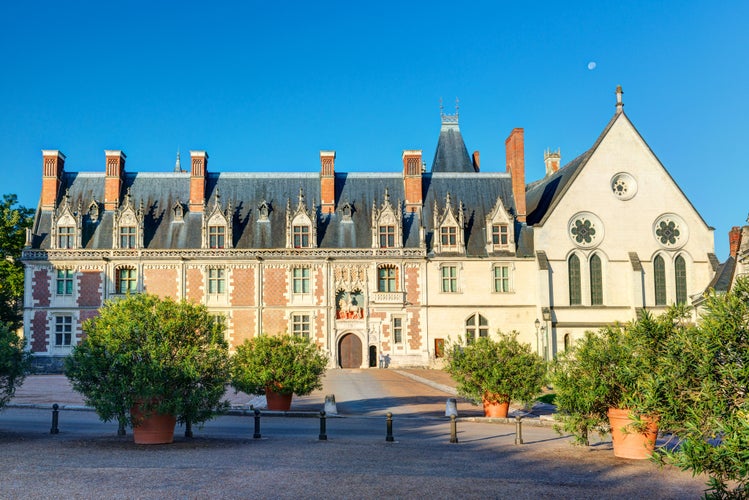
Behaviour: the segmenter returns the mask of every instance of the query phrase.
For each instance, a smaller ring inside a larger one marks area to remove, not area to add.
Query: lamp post
[[[537,353],[540,354],[540,337],[539,332],[540,322],[538,318],[537,317],[534,323],[536,331],[537,347]]]
[[[548,361],[549,357],[548,354],[546,333],[547,329],[546,325],[544,325],[540,328],[543,348],[543,353],[544,361]]]

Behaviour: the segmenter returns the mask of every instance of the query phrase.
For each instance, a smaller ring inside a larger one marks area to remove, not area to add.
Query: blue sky
[[[749,208],[744,200],[749,107],[746,93],[749,1],[601,1],[586,2],[388,2],[261,2],[51,1],[1,2],[0,17],[0,193],[16,193],[24,206],[37,205],[41,183],[41,149],[58,149],[66,154],[68,171],[104,171],[104,149],[122,149],[127,155],[127,171],[170,171],[177,151],[205,150],[210,154],[209,171],[319,171],[319,150],[337,150],[336,171],[400,171],[403,149],[422,149],[430,167],[439,131],[439,98],[452,113],[456,97],[460,99],[460,126],[469,151],[480,150],[482,171],[505,171],[504,140],[514,127],[525,128],[526,181],[543,176],[543,150],[561,148],[563,164],[590,148],[614,112],[616,85],[623,85],[625,112],[709,225],[715,227],[716,251],[721,261],[727,257],[727,233],[731,226],[744,224]]]

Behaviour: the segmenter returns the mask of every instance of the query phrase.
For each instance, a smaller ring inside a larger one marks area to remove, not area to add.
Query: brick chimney
[[[507,172],[511,174],[513,194],[515,199],[516,211],[516,219],[520,222],[526,222],[526,216],[525,176],[524,171],[524,128],[514,128],[505,142],[506,152]]]
[[[731,228],[729,235],[729,255],[735,258],[738,256],[741,240],[742,229],[738,225]]]
[[[544,160],[546,168],[546,175],[547,177],[553,174],[559,170],[561,161],[561,157],[560,150],[554,151],[547,149],[544,153]]]
[[[404,150],[402,155],[403,165],[405,204],[406,212],[419,212],[423,203],[422,180],[422,150]]]
[[[472,162],[475,172],[479,172],[480,170],[480,152],[478,151],[474,151],[472,157]]]
[[[51,210],[55,208],[64,170],[65,155],[57,150],[42,150],[43,162],[42,190],[41,199],[41,208]]]
[[[115,210],[119,207],[125,170],[125,162],[126,156],[122,151],[116,150],[105,150],[105,157],[106,161],[105,166],[104,210]]]
[[[190,196],[189,209],[191,212],[202,213],[205,199],[205,195],[207,168],[208,154],[204,151],[190,151],[191,162]]]
[[[336,151],[325,151],[321,150],[320,155],[321,171],[320,175],[321,189],[321,212],[325,214],[329,214],[334,212],[335,208],[335,165]]]

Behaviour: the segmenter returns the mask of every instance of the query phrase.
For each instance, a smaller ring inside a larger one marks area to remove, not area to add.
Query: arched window
[[[675,261],[676,303],[679,304],[685,304],[687,301],[687,288],[686,265],[685,260],[680,254]]]
[[[655,257],[653,262],[654,270],[655,305],[666,305],[667,301],[665,270],[665,263],[663,257],[659,255]]]
[[[475,314],[468,317],[465,324],[466,343],[471,344],[477,337],[488,337],[489,332],[488,321],[485,317],[479,314]]]
[[[569,350],[570,344],[570,334],[565,334],[563,338],[564,344],[564,350],[565,352]]]
[[[602,271],[602,265],[600,257],[595,254],[591,258],[589,263],[590,267],[590,276],[591,298],[591,305],[603,305],[603,294]]]
[[[569,290],[570,305],[581,305],[581,284],[580,261],[577,255],[571,255],[568,260]]]

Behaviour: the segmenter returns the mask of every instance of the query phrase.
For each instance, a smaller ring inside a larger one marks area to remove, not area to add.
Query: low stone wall
[[[32,361],[32,373],[37,374],[62,374],[64,370],[64,364],[65,356],[33,356]]]

